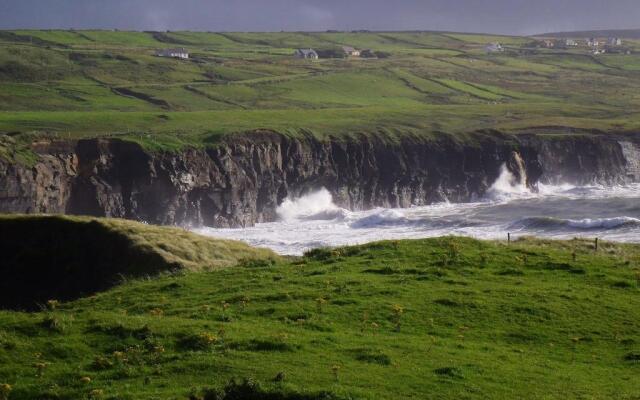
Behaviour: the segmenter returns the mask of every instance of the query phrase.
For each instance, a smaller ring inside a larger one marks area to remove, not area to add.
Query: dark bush
[[[440,368],[433,370],[436,375],[448,377],[453,378],[463,378],[463,375],[461,370],[455,367],[442,367],[444,368]]]
[[[624,358],[627,361],[636,362],[640,362],[640,352],[629,352],[631,353],[627,353]]]
[[[239,380],[233,379],[222,390],[218,389],[208,389],[204,391],[203,400],[339,400],[342,398],[330,392],[306,393],[299,393],[280,390],[272,391],[266,389],[258,382],[252,379],[245,379]]]
[[[378,350],[364,349],[357,349],[353,351],[353,355],[356,360],[367,363],[383,365],[391,365],[391,358],[387,355]]]

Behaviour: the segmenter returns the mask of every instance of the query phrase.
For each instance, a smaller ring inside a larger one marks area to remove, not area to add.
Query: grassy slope
[[[387,242],[330,251],[318,250],[302,259],[272,264],[253,263],[219,271],[162,277],[151,281],[130,282],[107,292],[39,313],[0,312],[0,380],[13,386],[12,399],[59,398],[84,398],[88,396],[119,399],[184,398],[207,387],[220,387],[232,377],[254,377],[274,392],[328,391],[339,397],[379,399],[412,398],[606,398],[631,399],[640,396],[640,326],[639,247],[630,245],[604,244],[596,254],[588,242],[521,241],[510,245],[456,238]],[[272,381],[282,371],[283,382]],[[269,398],[302,399],[298,396]]]
[[[263,259],[276,256],[270,250],[253,248],[243,243],[231,240],[215,239],[195,234],[181,228],[155,226],[127,220],[70,216],[12,215],[0,215],[0,226],[3,232],[12,236],[11,241],[19,236],[27,248],[33,244],[28,241],[40,242],[40,247],[50,246],[50,240],[42,240],[41,234],[60,234],[60,230],[66,227],[71,231],[84,229],[85,233],[91,231],[112,233],[117,236],[126,238],[129,247],[140,253],[157,254],[167,264],[177,265],[186,270],[197,271],[208,270],[232,266],[245,259]],[[66,243],[68,249],[56,249],[62,252],[74,250],[74,243]],[[98,245],[106,246],[106,242]]]
[[[399,133],[428,134],[438,131],[456,133],[491,127],[513,132],[544,126],[632,130],[640,128],[640,118],[634,110],[640,106],[640,57],[635,54],[592,57],[585,48],[566,50],[534,50],[526,54],[519,52],[530,40],[526,38],[446,33],[225,33],[182,32],[160,33],[93,31],[0,31],[0,132],[12,132],[12,136],[0,135],[0,157],[38,137],[74,138],[116,135],[137,140],[150,147],[171,149],[186,145],[204,145],[223,134],[265,127],[294,135],[303,130],[322,136],[393,129]],[[369,60],[365,59],[302,61],[291,58],[295,47],[328,48],[347,45],[387,52],[388,58]],[[153,49],[181,45],[189,48],[194,58],[189,62],[152,57]],[[497,39],[511,49],[502,55],[486,55],[483,45]],[[626,41],[630,49],[639,47],[635,41]]]
[[[131,221],[77,217],[39,216],[0,216],[0,254],[4,255],[0,269],[3,279],[0,283],[0,303],[17,307],[33,307],[35,302],[42,304],[52,297],[60,299],[74,299],[81,295],[104,289],[123,279],[154,275],[175,270],[210,270],[236,265],[240,260],[276,258],[269,250],[255,249],[239,242],[224,240],[216,240],[191,233],[183,229],[151,226]]]

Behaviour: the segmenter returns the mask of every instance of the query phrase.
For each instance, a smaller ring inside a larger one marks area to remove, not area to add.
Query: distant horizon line
[[[315,30],[217,30],[181,29],[166,29],[162,30],[154,29],[133,29],[111,28],[40,28],[22,27],[20,28],[0,28],[0,31],[64,31],[71,32],[94,31],[128,32],[149,33],[193,32],[194,33],[209,33],[213,34],[222,33],[425,33],[448,34],[479,35],[511,37],[540,37],[556,35],[564,35],[585,33],[606,32],[628,32],[635,31],[640,32],[640,27],[636,28],[609,28],[587,29],[560,31],[548,32],[529,34],[520,34],[498,33],[474,31],[439,30],[421,29],[337,29]]]
[[[79,28],[67,27],[69,28],[59,27],[46,28],[30,27],[22,27],[18,28],[0,28],[0,31],[36,30],[41,31],[111,31],[134,32],[184,32],[207,33],[353,33],[382,32],[437,33],[484,34],[482,35],[505,36],[532,36],[556,33],[572,33],[606,31],[639,31],[640,27],[634,28],[608,28],[586,29],[546,32],[541,32],[533,34],[522,34],[502,33],[475,31],[440,30],[428,29],[340,29],[306,30],[295,29],[287,30],[221,30],[179,29],[146,29],[112,28],[91,28],[87,27]]]

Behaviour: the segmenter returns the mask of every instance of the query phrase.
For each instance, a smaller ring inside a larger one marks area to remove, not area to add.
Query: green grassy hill
[[[251,248],[243,243],[226,240],[215,240],[188,232],[184,229],[153,226],[125,220],[59,216],[14,216],[0,215],[0,252],[2,259],[0,266],[0,307],[24,308],[31,309],[53,298],[60,300],[73,299],[108,288],[124,280],[178,271],[194,271],[211,270],[233,266],[245,260],[277,258],[271,251]]]
[[[333,250],[315,250],[302,258],[272,262],[246,262],[234,268],[166,276],[151,280],[132,281],[94,296],[64,304],[49,303],[48,309],[36,313],[0,312],[0,389],[11,399],[327,399],[383,399],[416,398],[461,399],[508,398],[537,399],[632,399],[640,397],[640,250],[639,246],[604,243],[596,253],[592,243],[577,240],[565,242],[525,240],[510,244],[457,238],[442,238],[413,241],[386,242]]]
[[[9,156],[12,150],[39,137],[70,138],[117,136],[140,142],[152,148],[172,149],[187,145],[198,146],[214,142],[222,134],[264,128],[294,135],[303,130],[321,136],[384,131],[399,134],[465,133],[482,128],[497,128],[510,133],[542,128],[553,131],[582,128],[624,131],[640,129],[640,118],[636,111],[640,103],[640,55],[607,54],[595,57],[585,48],[548,50],[532,47],[530,38],[430,32],[292,33],[121,32],[113,31],[19,31],[0,31],[0,134],[0,155]],[[292,55],[296,47],[312,47],[323,51],[344,45],[373,50],[380,58],[323,59],[315,61],[295,60]],[[188,61],[154,57],[154,49],[185,46],[193,57]],[[487,54],[484,49],[488,42],[500,41],[507,50],[502,54]],[[627,40],[624,48],[638,50],[640,42]]]

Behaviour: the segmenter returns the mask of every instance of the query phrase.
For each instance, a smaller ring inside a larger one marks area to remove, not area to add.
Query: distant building
[[[189,57],[189,52],[184,48],[176,48],[172,49],[167,49],[157,50],[155,53],[156,56],[161,57],[167,57],[184,59],[188,59]]]
[[[589,38],[585,40],[587,41],[586,42],[587,46],[592,47],[598,47],[600,44],[598,40],[599,39],[593,38]]]
[[[504,50],[503,46],[499,43],[497,42],[493,42],[495,43],[491,43],[486,46],[486,51],[489,53],[503,52]]]
[[[576,40],[572,39],[566,39],[565,42],[565,46],[572,47],[578,46],[578,42]]]
[[[555,46],[555,41],[553,40],[543,40],[541,44],[542,44],[543,47],[548,48],[554,48]]]
[[[359,57],[361,54],[362,53],[358,50],[352,47],[348,46],[343,46],[342,49],[345,55],[346,55],[349,57]]]
[[[298,49],[294,52],[294,56],[297,58],[304,59],[311,59],[316,60],[319,58],[318,54],[315,50],[311,49]]]
[[[621,38],[609,38],[608,41],[608,45],[613,46],[620,46],[624,43],[623,42]]]

